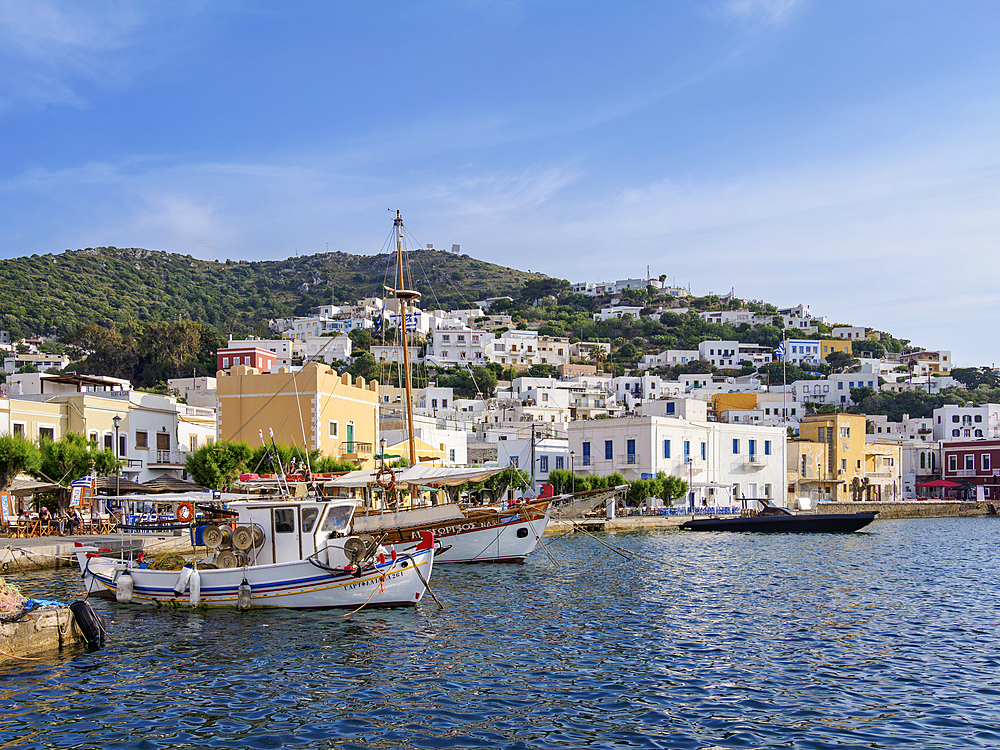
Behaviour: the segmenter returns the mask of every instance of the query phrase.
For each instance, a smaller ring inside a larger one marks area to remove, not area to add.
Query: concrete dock
[[[0,665],[26,664],[44,657],[45,654],[69,648],[85,648],[87,641],[68,606],[45,606],[28,613],[19,622],[0,622]]]

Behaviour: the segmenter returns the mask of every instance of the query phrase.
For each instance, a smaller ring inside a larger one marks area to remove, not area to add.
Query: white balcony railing
[[[175,450],[156,450],[151,457],[149,463],[156,465],[166,465],[183,466],[186,462],[186,455],[184,452]]]

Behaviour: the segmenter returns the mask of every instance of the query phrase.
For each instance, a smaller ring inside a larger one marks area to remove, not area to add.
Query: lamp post
[[[113,418],[113,422],[115,430],[115,440],[114,453],[116,460],[116,495],[120,495],[120,471],[121,467],[120,462],[119,430],[122,419],[117,413]]]
[[[575,480],[574,459],[575,455],[574,451],[570,451],[570,460],[571,482],[571,493],[575,493]]]

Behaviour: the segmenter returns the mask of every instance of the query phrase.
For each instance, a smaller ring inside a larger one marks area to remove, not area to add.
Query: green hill
[[[132,248],[98,247],[0,261],[0,327],[18,335],[65,335],[85,324],[111,325],[133,319],[140,324],[189,319],[214,326],[222,333],[247,334],[258,330],[271,318],[307,314],[311,307],[332,303],[352,303],[365,296],[381,294],[387,266],[391,285],[395,272],[389,255],[361,256],[338,252],[270,261],[239,261],[213,262],[167,252]],[[488,296],[514,295],[528,280],[545,278],[541,274],[524,272],[439,250],[419,250],[408,253],[413,285],[423,293],[423,308],[462,307]]]

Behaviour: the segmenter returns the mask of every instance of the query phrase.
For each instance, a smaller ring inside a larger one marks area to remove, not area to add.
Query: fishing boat
[[[384,544],[394,544],[400,549],[408,549],[418,543],[424,533],[432,532],[442,548],[434,560],[441,563],[503,562],[523,562],[535,549],[549,522],[549,509],[554,497],[545,491],[537,498],[507,503],[485,503],[477,505],[457,502],[432,503],[423,499],[427,493],[444,494],[443,490],[472,482],[479,482],[505,470],[493,468],[461,468],[413,466],[397,471],[388,470],[351,472],[325,483],[324,491],[347,491],[363,506],[354,514],[352,533],[371,535]]]
[[[716,517],[693,519],[679,525],[682,530],[701,531],[773,532],[796,533],[848,533],[856,531],[870,524],[878,515],[878,511],[866,511],[848,514],[796,513],[774,505],[766,500],[760,500],[763,507],[759,514],[736,517]]]
[[[217,519],[197,519],[188,524],[165,524],[172,528],[195,528],[209,555],[190,561],[179,569],[162,570],[141,554],[125,550],[118,557],[104,556],[107,551],[78,543],[75,550],[87,593],[127,603],[216,607],[350,608],[416,605],[427,590],[436,547],[432,531],[424,533],[418,543],[399,551],[368,536],[349,534],[355,505],[352,501],[263,497],[229,500]],[[150,523],[125,525],[126,531],[147,531],[154,528]]]
[[[486,479],[506,469],[460,468],[420,466],[417,458],[412,403],[412,380],[406,324],[400,326],[405,397],[403,405],[407,427],[409,467],[398,472],[386,466],[383,454],[379,470],[351,472],[328,483],[327,489],[350,489],[365,506],[354,517],[353,532],[371,535],[388,544],[413,545],[428,531],[434,532],[442,547],[435,561],[444,563],[497,562],[523,562],[536,547],[548,524],[551,496],[513,503],[505,501],[472,505],[452,501],[440,503],[426,499],[428,495],[438,496],[440,490]],[[404,225],[398,210],[393,224],[396,247],[396,283],[389,289],[399,304],[399,321],[407,321],[407,308],[421,298],[420,293],[404,284],[405,279],[403,259]]]

